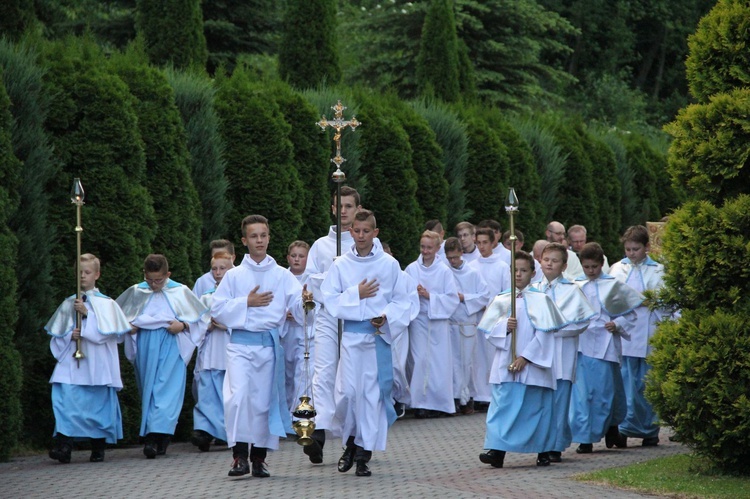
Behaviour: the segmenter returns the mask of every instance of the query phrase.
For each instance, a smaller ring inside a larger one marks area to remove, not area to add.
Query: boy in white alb
[[[194,427],[192,443],[204,452],[210,450],[210,444],[213,439],[226,445],[226,433],[224,417],[223,388],[226,369],[226,348],[231,334],[227,327],[209,316],[204,322],[205,328],[201,328],[199,336],[193,339],[198,348],[194,370],[193,391],[196,401],[193,413],[193,423]],[[211,263],[211,271],[213,282],[218,285],[227,271],[234,267],[234,255],[219,251],[214,253]],[[210,309],[216,289],[214,286],[200,297],[205,306]]]
[[[100,262],[93,254],[82,254],[79,262],[82,299],[71,296],[60,305],[44,328],[51,337],[50,348],[57,361],[51,378],[53,411],[55,416],[55,445],[49,453],[49,457],[65,464],[70,462],[73,438],[91,438],[91,462],[103,462],[106,444],[114,444],[123,437],[121,412],[117,392],[122,389],[117,343],[121,341],[122,335],[130,331],[130,326],[124,314],[114,300],[100,293],[96,287],[96,281],[100,275]],[[73,356],[79,338],[84,359],[76,360]],[[76,313],[81,313],[82,319],[80,329],[76,327]]]
[[[278,331],[286,319],[288,310],[300,324],[303,317],[302,299],[312,295],[287,271],[266,254],[270,237],[268,220],[260,215],[251,215],[244,218],[241,226],[243,244],[249,249],[240,265],[228,271],[214,294],[211,312],[212,318],[232,330],[227,350],[227,367],[224,385],[224,410],[228,444],[233,450],[233,463],[228,476],[242,476],[251,472],[248,457],[252,463],[252,476],[261,478],[271,476],[264,464],[268,449],[274,450],[278,448],[279,437],[284,437],[291,423],[285,396],[283,351],[279,341]]]
[[[593,453],[593,443],[605,438],[606,447],[621,446],[617,426],[625,417],[627,408],[620,366],[622,346],[621,339],[630,340],[629,332],[636,320],[635,310],[644,302],[642,295],[601,270],[604,262],[604,254],[600,244],[593,242],[585,245],[579,254],[585,276],[575,281],[581,287],[596,315],[591,319],[589,327],[580,335],[576,377],[571,396],[569,419],[573,442],[579,442],[577,453]]]
[[[455,404],[458,410],[465,414],[470,414],[474,412],[470,389],[473,360],[477,339],[477,324],[481,313],[489,301],[489,292],[487,286],[474,265],[463,261],[461,244],[457,238],[448,238],[445,243],[445,255],[455,278],[460,303],[450,318],[450,332],[453,354],[453,395]]]
[[[555,332],[555,360],[554,367],[557,387],[555,391],[555,407],[556,439],[549,452],[550,462],[562,462],[561,454],[573,441],[568,419],[571,392],[575,379],[578,350],[578,337],[588,326],[595,313],[578,285],[566,279],[563,274],[567,263],[567,249],[559,243],[550,243],[542,250],[542,280],[535,285],[554,301],[569,324],[564,328]]]
[[[144,261],[144,281],[127,289],[116,299],[133,328],[125,341],[125,354],[134,365],[136,380],[141,398],[141,421],[140,434],[144,439],[144,455],[149,459],[165,454],[170,438],[174,433],[183,403],[187,373],[187,365],[195,349],[191,335],[199,334],[198,330],[203,327],[202,318],[208,308],[185,286],[170,279],[169,265],[164,255],[151,254]]]
[[[393,380],[392,354],[390,348],[394,335],[404,331],[411,315],[411,301],[403,274],[396,260],[384,253],[376,238],[378,231],[373,213],[367,210],[360,210],[356,215],[351,229],[355,245],[334,263],[321,287],[325,305],[333,317],[345,320],[341,345],[341,358],[338,364],[335,397],[336,406],[334,422],[347,447],[338,462],[338,471],[347,472],[356,462],[356,476],[371,476],[368,464],[373,451],[385,451],[388,428],[397,418],[391,399]]]
[[[193,291],[199,299],[207,292],[216,288],[217,284],[214,278],[212,271],[208,271],[196,280],[193,289]],[[234,262],[235,256],[235,249],[233,244],[229,240],[223,239],[212,240],[210,244],[211,257],[213,258],[217,253],[225,253],[229,254]]]
[[[304,446],[303,450],[312,464],[320,464],[323,460],[323,449],[326,437],[326,430],[333,430],[332,422],[335,409],[334,390],[339,354],[338,321],[334,319],[323,304],[316,315],[314,327],[314,346],[315,350],[313,382],[313,397],[317,414],[315,419],[316,429],[313,433],[313,444]],[[306,272],[310,288],[319,304],[323,303],[319,287],[337,255],[337,238],[336,225],[332,225],[328,234],[314,242],[308,254]],[[350,230],[355,214],[360,207],[360,196],[356,190],[348,186],[342,186],[340,190],[341,250],[342,254],[352,247],[353,241]],[[336,215],[339,203],[334,192],[332,199],[332,213]]]
[[[491,370],[492,398],[487,415],[487,424],[484,448],[489,450],[480,454],[480,462],[502,469],[506,452],[537,453],[537,466],[548,466],[550,462],[548,452],[555,438],[554,407],[554,393],[556,386],[554,367],[554,332],[565,327],[567,323],[552,300],[547,296],[529,285],[535,271],[533,256],[519,250],[515,255],[516,270],[515,317],[511,317],[513,296],[510,290],[497,296],[487,308],[478,327],[487,337],[494,350],[494,357]]]
[[[420,239],[421,254],[417,260],[408,265],[405,271],[418,283],[417,289],[420,299],[420,313],[409,325],[409,351],[414,364],[410,380],[411,396],[411,407],[416,409],[415,418],[436,417],[455,413],[455,406],[451,390],[446,390],[447,386],[452,386],[452,369],[446,368],[452,365],[453,359],[449,320],[459,304],[458,290],[451,271],[448,266],[441,262],[436,255],[440,242],[439,234],[431,231],[424,231]]]

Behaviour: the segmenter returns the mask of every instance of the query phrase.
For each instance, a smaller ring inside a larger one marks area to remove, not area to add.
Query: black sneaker
[[[400,419],[405,416],[406,411],[405,404],[400,402],[395,402],[394,407],[394,409],[396,413],[397,418]]]

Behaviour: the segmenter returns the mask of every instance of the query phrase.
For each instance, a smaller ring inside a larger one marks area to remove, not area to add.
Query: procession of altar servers
[[[195,348],[198,352],[193,375],[194,419],[193,443],[205,452],[211,443],[231,446],[240,441],[261,442],[266,449],[278,449],[278,437],[295,435],[290,416],[303,396],[311,396],[318,412],[318,428],[345,440],[350,437],[367,450],[385,450],[387,427],[411,409],[415,418],[435,418],[488,410],[487,447],[501,440],[504,450],[558,454],[575,441],[581,444],[577,453],[590,452],[590,445],[606,437],[607,446],[625,447],[626,437],[644,438],[643,446],[659,443],[656,416],[633,389],[646,373],[646,346],[626,350],[633,359],[620,368],[626,342],[637,335],[645,346],[657,321],[668,316],[663,310],[656,316],[642,305],[642,291],[660,286],[664,267],[647,257],[636,260],[625,258],[613,266],[613,274],[578,275],[575,284],[560,273],[551,278],[537,260],[531,265],[532,283],[516,289],[520,345],[512,356],[505,325],[512,312],[507,308],[497,317],[486,311],[510,293],[510,251],[494,249],[484,257],[462,249],[455,237],[447,246],[432,230],[422,233],[421,256],[401,271],[391,258],[390,268],[373,270],[402,295],[398,307],[370,302],[369,315],[346,320],[357,341],[387,346],[354,360],[372,363],[369,406],[385,416],[376,432],[365,436],[338,403],[337,393],[345,387],[347,363],[338,361],[339,349],[335,318],[345,309],[361,308],[359,298],[331,292],[330,264],[334,259],[335,227],[311,248],[299,240],[289,247],[303,247],[304,258],[283,269],[269,256],[263,265],[274,271],[268,274],[259,264],[247,266],[246,273],[257,274],[266,287],[285,283],[286,318],[269,329],[268,346],[274,347],[270,358],[251,361],[264,363],[273,401],[248,392],[226,417],[228,394],[239,392],[226,372],[227,359],[250,344],[233,345],[232,332],[248,333],[222,316],[211,317],[213,297],[230,283],[208,273],[196,282],[195,292],[201,302],[181,306],[176,294],[182,286],[166,278],[164,294],[138,294],[149,287],[146,282],[131,287],[132,299],[118,299],[129,322],[143,329],[164,329],[171,324],[175,306],[195,311],[171,345],[173,362],[187,366]],[[185,379],[170,380],[173,404],[162,417],[151,396],[144,397],[141,434],[166,435],[158,444],[158,453],[164,453],[183,401],[179,390]],[[263,417],[269,417],[268,431],[262,435],[237,435],[237,411],[243,403],[271,408]],[[142,341],[173,338],[166,332],[162,335],[124,335],[127,357],[148,370],[146,361],[137,362],[138,356],[152,348]],[[56,414],[64,414],[61,401],[73,400],[54,391],[69,388],[59,365],[52,382]],[[108,381],[115,433],[102,436],[111,444],[121,437],[115,390],[122,386]],[[383,310],[391,310],[381,339],[368,321]],[[370,266],[378,267],[385,246],[376,239],[370,256],[354,256],[354,261],[373,257]],[[314,307],[294,308],[303,285],[313,293]],[[507,364],[517,353],[528,364],[524,373],[509,374]],[[56,358],[65,360],[62,344],[51,319],[49,329]],[[136,378],[143,393],[159,389],[156,379]],[[545,416],[530,424],[523,406],[536,406]],[[234,255],[218,252],[212,259],[234,268]],[[503,462],[496,454],[482,454],[479,460],[500,468]],[[56,432],[77,434],[60,415]],[[236,302],[238,324],[245,324],[246,304]],[[326,355],[328,374],[322,375],[315,354]],[[508,427],[502,440],[492,437],[500,420]],[[549,308],[558,320],[540,321],[540,310]],[[351,280],[354,273],[342,270],[333,281]],[[526,344],[535,344],[538,351],[522,354]],[[342,242],[352,252],[352,238],[347,233]],[[356,349],[350,338],[341,348]],[[632,416],[643,425],[637,426],[627,420]],[[384,363],[380,349],[389,357]],[[60,332],[69,333],[68,323]],[[90,303],[99,303],[93,294]]]

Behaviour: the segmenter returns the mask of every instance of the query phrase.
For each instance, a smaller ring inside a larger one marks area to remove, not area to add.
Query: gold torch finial
[[[81,208],[84,203],[85,192],[81,183],[80,178],[74,178],[74,182],[71,191],[71,202],[76,205],[76,225],[75,229],[76,235],[77,245],[76,266],[75,264],[76,273],[77,291],[76,298],[81,299],[81,288],[80,260],[81,256],[81,237],[83,229],[81,223]],[[81,349],[81,340],[80,337],[76,340],[76,349],[73,356],[77,363],[80,368],[80,361],[86,357]],[[76,328],[80,330],[82,319],[81,314],[76,312]]]

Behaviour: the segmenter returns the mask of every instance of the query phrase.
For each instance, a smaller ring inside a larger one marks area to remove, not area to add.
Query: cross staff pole
[[[339,99],[337,104],[331,107],[334,111],[334,118],[329,121],[324,114],[319,122],[315,123],[324,131],[329,127],[335,130],[333,140],[336,146],[336,154],[330,161],[336,165],[336,169],[332,175],[332,179],[336,186],[336,229],[337,257],[341,256],[341,184],[345,181],[346,177],[344,173],[341,169],[341,165],[346,161],[341,154],[341,139],[342,131],[349,126],[353,132],[361,124],[354,115],[350,120],[344,120],[343,116],[343,112],[346,108]],[[341,342],[343,331],[343,322],[340,318],[338,321],[338,336],[339,350],[341,347]]]

